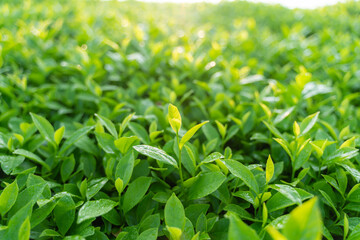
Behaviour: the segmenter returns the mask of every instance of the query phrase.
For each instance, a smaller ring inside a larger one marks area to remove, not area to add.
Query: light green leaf
[[[273,124],[265,122],[266,121],[262,121],[265,126],[269,129],[272,134],[278,138],[283,139],[284,139],[284,138],[277,128],[274,126],[273,125]]]
[[[300,196],[298,192],[292,187],[288,185],[280,184],[276,184],[274,185],[268,186],[278,191],[286,197],[290,199],[291,201],[296,203],[300,205],[302,201]]]
[[[293,132],[296,137],[298,137],[299,136],[301,131],[300,128],[299,124],[295,121],[294,120],[293,128]]]
[[[176,227],[167,227],[168,232],[169,230],[170,236],[170,240],[181,240],[182,232],[183,234],[182,230]]]
[[[324,164],[329,165],[336,163],[340,163],[344,161],[345,160],[350,159],[355,157],[359,154],[359,150],[355,148],[343,147],[345,148],[338,149],[332,154],[327,157],[324,161]]]
[[[25,220],[20,227],[18,236],[19,238],[17,239],[22,240],[29,240],[30,238],[30,224],[29,215]]]
[[[270,119],[272,113],[268,106],[262,103],[259,103],[259,104],[266,115],[268,119],[269,118]]]
[[[263,228],[266,224],[268,219],[268,212],[265,202],[263,204],[262,218],[263,222],[262,226]]]
[[[26,204],[22,205],[22,207],[9,219],[8,226],[8,230],[6,236],[2,239],[15,239],[19,239],[20,235],[21,228],[23,227],[24,234],[27,235],[28,223],[24,223],[29,220],[29,216],[31,216],[33,204],[35,203],[31,202],[27,202]]]
[[[119,178],[118,177],[115,181],[115,187],[119,194],[120,195],[123,189],[124,183],[122,182],[124,181]]]
[[[217,120],[215,120],[215,122],[218,128],[220,134],[223,140],[225,138],[226,132],[227,131],[227,127],[222,124],[222,123]]]
[[[64,238],[62,239],[65,240],[85,240],[87,239],[79,235],[73,235],[71,236],[67,236]]]
[[[270,155],[269,156],[267,160],[266,167],[266,183],[269,183],[272,178],[274,174],[274,165]]]
[[[355,148],[355,144],[356,138],[355,136],[345,141],[340,147],[340,149],[343,148],[347,147],[350,148]]]
[[[42,193],[45,187],[46,183],[37,183],[39,184],[34,184],[30,186],[28,186],[23,190],[19,193],[15,203],[8,213],[8,215],[14,215],[19,209],[23,208],[26,204],[30,203],[33,204],[38,200]]]
[[[289,146],[288,142],[287,142],[284,140],[279,138],[275,138],[273,139],[281,145],[281,146],[286,152],[291,159],[291,161],[294,161],[293,156],[289,148]]]
[[[65,128],[63,125],[62,127],[61,127],[55,131],[54,135],[54,139],[56,144],[59,145],[62,139],[64,134]]]
[[[346,239],[347,234],[348,236],[349,228],[349,221],[346,213],[344,213],[344,222],[343,220],[344,224],[344,239]]]
[[[185,133],[185,134],[181,139],[180,143],[179,144],[179,149],[181,150],[186,142],[188,142],[191,138],[201,127],[202,126],[210,121],[206,121],[201,123],[193,127]]]
[[[292,240],[320,240],[322,237],[322,222],[320,210],[317,205],[317,197],[310,200],[299,206],[292,211],[288,220],[285,224],[283,231],[284,236]]]
[[[156,240],[158,235],[158,229],[156,228],[151,228],[149,229],[148,229],[141,233],[137,239],[138,240]]]
[[[181,116],[176,106],[169,104],[168,111],[169,122],[172,128],[176,134],[178,134],[181,127],[182,121]]]
[[[120,126],[120,130],[119,137],[121,136],[123,132],[126,128],[128,124],[132,118],[135,114],[136,113],[133,113],[124,118]]]
[[[316,122],[318,118],[320,112],[318,112],[311,115],[310,115],[303,120],[300,125],[300,133],[299,137],[303,136],[309,132],[312,129]]]
[[[57,232],[51,229],[46,229],[44,230],[43,230],[39,237],[41,238],[42,237],[61,237],[61,235]]]
[[[348,240],[356,240],[360,239],[360,224],[358,224],[351,232],[347,239]]]
[[[39,131],[40,133],[48,142],[53,143],[55,144],[54,137],[54,130],[53,126],[49,123],[49,121],[45,119],[45,118],[34,113],[30,113],[31,116],[34,123],[36,127]]]
[[[133,136],[129,137],[122,137],[114,141],[115,146],[119,149],[122,154],[125,154],[130,148],[138,139],[136,136]]]
[[[277,240],[289,240],[284,236],[276,229],[273,226],[269,225],[265,228],[269,234],[272,238],[272,239]]]
[[[347,196],[347,200],[353,202],[359,202],[360,204],[360,184],[355,184],[357,185],[354,185],[350,191],[349,191]]]
[[[167,227],[175,227],[180,229],[183,230],[185,226],[185,211],[183,206],[181,202],[176,196],[174,193],[173,193],[166,203],[164,211],[165,222]]]
[[[112,135],[116,138],[118,137],[118,134],[115,126],[109,119],[98,114],[95,114],[95,115],[100,121],[100,122],[110,133]]]
[[[0,196],[0,212],[1,216],[4,216],[10,209],[14,204],[17,198],[18,194],[18,187],[17,182],[15,179],[12,183],[5,187]]]
[[[208,163],[213,162],[219,159],[223,159],[224,157],[221,153],[217,152],[213,152],[215,153],[212,153],[206,157],[203,161],[200,162],[203,163]]]

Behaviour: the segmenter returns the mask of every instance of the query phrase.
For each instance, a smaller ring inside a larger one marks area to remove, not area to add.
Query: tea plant
[[[32,1],[2,0],[0,7],[0,239],[131,240],[171,239],[175,240],[230,239],[298,240],[337,239],[355,240],[360,238],[360,158],[358,154],[360,121],[359,47],[358,30],[360,5],[356,1],[314,10],[291,10],[278,6],[241,2],[223,2],[219,4],[165,4],[107,1]]]

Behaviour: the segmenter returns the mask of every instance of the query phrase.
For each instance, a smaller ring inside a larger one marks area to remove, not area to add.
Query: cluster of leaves
[[[291,10],[277,6],[239,2],[225,2],[215,5],[205,3],[186,5],[107,1],[92,1],[2,0],[0,7],[0,239],[132,240],[157,239],[189,240],[212,239],[317,240],[322,239],[360,239],[360,158],[358,154],[360,121],[359,42],[360,4],[355,2],[314,10]]]

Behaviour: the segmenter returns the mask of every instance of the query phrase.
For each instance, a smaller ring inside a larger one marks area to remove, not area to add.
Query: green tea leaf
[[[156,240],[158,235],[158,229],[156,228],[151,228],[147,230],[146,230],[140,234],[138,238],[135,240]]]
[[[28,202],[22,206],[10,219],[8,223],[8,230],[5,237],[2,239],[18,239],[22,237],[21,235],[24,234],[26,237],[29,233],[30,228],[29,225],[29,216],[31,216],[32,210],[33,202]]]
[[[89,200],[97,194],[101,189],[108,181],[108,179],[104,177],[103,178],[99,178],[90,180],[87,185],[87,189],[86,194],[87,199]]]
[[[283,195],[283,194],[279,192],[275,194],[267,201],[267,207],[269,212],[273,212],[293,205],[297,203],[296,202],[288,198],[288,196]],[[313,195],[309,193],[304,190],[298,188],[294,188],[295,191],[297,191],[301,198],[301,202],[302,201],[309,199],[313,197]]]
[[[18,194],[18,187],[16,179],[15,181],[5,187],[0,196],[0,212],[1,216],[4,216],[11,208],[14,204],[17,198]]]
[[[125,154],[138,139],[136,136],[132,136],[130,137],[122,137],[114,141],[115,146],[119,149],[122,154]]]
[[[43,230],[39,237],[61,237],[61,235],[57,232],[53,230],[49,229],[44,229],[46,230]]]
[[[122,208],[125,213],[132,209],[135,206],[139,203],[144,196],[148,189],[151,183],[152,179],[151,177],[139,177],[130,184],[127,190],[124,195],[124,199]]]
[[[86,202],[79,210],[77,222],[77,224],[79,224],[84,221],[88,219],[94,218],[102,215],[105,214],[115,207],[117,204],[116,202],[106,199],[99,199],[101,200],[90,201]]]
[[[225,159],[224,162],[227,167],[232,174],[239,178],[252,190],[256,193],[258,194],[259,192],[259,188],[256,180],[254,176],[251,171],[238,161],[237,161],[230,159]]]
[[[215,153],[212,153],[206,157],[203,161],[200,162],[203,163],[208,163],[213,162],[219,159],[223,159],[224,157],[221,153],[217,152],[213,152]]]
[[[270,155],[269,156],[267,160],[266,167],[266,183],[269,183],[272,178],[274,174],[274,165]]]
[[[123,183],[123,188],[125,188],[129,182],[133,172],[134,164],[134,156],[133,151],[129,151],[126,155],[119,159],[118,165],[116,167],[115,172],[115,176],[116,180],[118,178],[122,179]]]
[[[310,115],[303,120],[300,125],[300,132],[301,132],[299,136],[303,136],[309,132],[313,127],[317,121],[320,112],[318,112],[311,115]]]
[[[181,116],[176,106],[169,104],[168,110],[169,118],[169,122],[172,128],[176,134],[178,134],[181,127],[182,121]],[[188,138],[189,140],[193,134]],[[195,131],[196,133],[196,130]]]
[[[349,235],[347,239],[348,240],[355,240],[359,239],[360,235],[360,224],[356,225],[356,226]]]
[[[115,186],[117,191],[118,191],[119,195],[120,195],[124,187],[124,185],[123,180],[122,180],[119,178],[117,178],[115,182]]]
[[[174,193],[173,193],[166,203],[164,211],[165,222],[167,227],[175,227],[180,229],[183,230],[185,226],[185,212],[183,206],[181,202],[176,196]]]
[[[177,164],[176,160],[161,149],[146,145],[136,145],[138,146],[134,146],[133,148],[140,153],[157,160],[166,164],[172,165],[173,166],[177,168],[178,167]]]
[[[190,187],[188,197],[190,200],[204,197],[216,191],[225,180],[227,178],[220,172],[209,172],[201,175],[200,176],[192,186]]]
[[[118,137],[118,134],[115,126],[109,119],[98,114],[95,114],[95,116],[99,119],[101,123],[111,134],[112,135],[116,138]]]
[[[14,215],[19,210],[29,203],[33,204],[39,199],[41,195],[44,190],[46,183],[38,183],[30,186],[27,186],[24,190],[19,193],[15,203],[8,213],[10,215]]]
[[[129,122],[128,125],[130,129],[141,141],[142,142],[146,144],[150,144],[150,139],[148,134],[144,127],[139,124],[133,122]]]
[[[45,119],[45,118],[34,113],[30,113],[32,119],[36,127],[39,131],[40,133],[45,139],[46,140],[51,143],[55,143],[54,138],[54,130],[53,126],[49,123],[49,121]]]
[[[230,222],[228,234],[228,240],[238,239],[241,235],[241,239],[248,240],[260,240],[259,236],[256,233],[253,229],[248,226],[240,219],[233,213],[229,213],[228,216]]]
[[[36,227],[36,226],[46,219],[53,210],[57,204],[57,199],[53,199],[44,205],[34,210],[33,215],[32,213],[30,221],[32,229],[33,228]]]
[[[227,131],[226,126],[225,126],[220,122],[217,120],[215,122],[218,128],[220,134],[223,140],[225,138],[226,132]]]
[[[4,173],[8,175],[18,166],[23,163],[23,162],[25,159],[25,157],[21,156],[14,157],[14,156],[1,155],[0,158],[1,167]]]
[[[290,217],[285,224],[283,231],[284,236],[289,239],[300,240],[320,240],[322,237],[322,225],[321,214],[319,209],[317,205],[317,200],[318,199],[314,198],[295,208],[290,214]]]
[[[26,150],[22,149],[18,149],[13,152],[13,153],[19,155],[20,155],[27,158],[44,167],[48,170],[51,170],[50,166],[39,157],[35,154]]]
[[[185,133],[185,134],[181,139],[180,143],[179,144],[179,149],[181,150],[186,142],[188,142],[191,138],[201,127],[202,126],[210,121],[206,121],[201,123],[193,127]]]
[[[347,236],[349,231],[349,222],[348,218],[346,214],[344,214],[344,238],[345,240]]]
[[[87,126],[82,128],[81,128],[72,133],[70,137],[65,141],[60,149],[59,154],[62,154],[67,150],[80,139],[93,129],[93,127],[91,126]]]
[[[20,227],[18,236],[19,238],[17,239],[22,240],[26,240],[30,239],[30,222],[29,217],[27,217]]]
[[[300,205],[302,201],[300,196],[298,192],[293,188],[290,186],[282,184],[277,184],[270,186],[270,187],[278,191],[286,197],[290,199],[293,202]]]
[[[62,235],[65,235],[70,228],[73,223],[75,219],[75,204],[73,200],[70,196],[66,195],[59,199],[59,200],[55,208],[54,209],[54,219],[59,231]]]
[[[64,182],[67,181],[74,169],[75,165],[75,160],[73,156],[72,154],[72,156],[64,159],[61,165],[60,173],[62,181]]]
[[[64,134],[65,128],[63,125],[62,127],[61,127],[55,131],[54,135],[54,139],[56,144],[59,145],[62,139]]]

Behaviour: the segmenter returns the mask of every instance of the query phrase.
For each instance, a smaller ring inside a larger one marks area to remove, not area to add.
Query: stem
[[[236,191],[239,179],[240,178],[236,178],[235,182],[235,186],[233,190],[232,191],[231,197],[230,200],[230,204],[232,202],[234,194]]]
[[[295,175],[295,166],[292,166],[292,173],[291,178],[291,182],[293,182]]]
[[[319,170],[318,168],[319,171],[318,172],[318,178],[320,178],[321,174],[322,162],[320,157],[318,160],[319,164],[318,165]]]
[[[179,151],[179,158],[178,156],[179,162],[179,173],[181,182],[181,186],[183,186],[183,180],[182,169],[181,154],[182,149],[180,149],[179,144],[179,138],[178,134],[176,134],[177,144]]]

